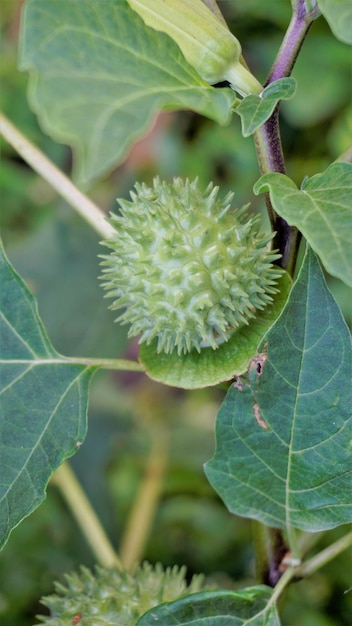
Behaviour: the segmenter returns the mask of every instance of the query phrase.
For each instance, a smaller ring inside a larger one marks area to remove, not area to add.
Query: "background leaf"
[[[0,366],[1,370],[0,413],[0,547],[5,543],[11,530],[40,504],[45,496],[45,488],[51,475],[61,462],[75,453],[86,436],[86,415],[89,383],[94,369],[65,363],[63,358],[52,348],[37,313],[36,302],[21,279],[7,261],[1,248],[0,255],[0,280],[2,287],[0,329]]]
[[[323,14],[335,36],[343,42],[352,44],[352,6],[350,0],[318,0],[318,4],[321,12]]]
[[[6,245],[7,256],[19,274],[30,287],[38,303],[41,319],[52,342],[60,353],[69,356],[112,358],[117,358],[127,346],[127,330],[120,325],[114,323],[114,313],[108,309],[97,277],[99,273],[99,264],[98,255],[102,249],[94,230],[71,212],[66,214],[63,205],[57,205],[55,213],[34,230],[29,232],[12,245]]]
[[[152,609],[139,619],[136,626],[153,626],[156,622],[166,626],[247,626],[264,626],[270,624],[270,626],[280,626],[280,624],[275,605],[269,605],[273,590],[264,586],[256,586],[235,592],[229,591],[214,591],[197,593],[173,602],[163,604]]]
[[[305,167],[304,175],[322,171],[319,167],[312,170],[307,169],[307,150],[314,147],[325,156],[324,162],[326,166],[344,150],[326,155],[326,149],[329,142],[329,133],[331,125],[335,122],[341,110],[349,110],[351,101],[350,92],[350,68],[351,64],[349,47],[345,44],[331,36],[331,32],[325,20],[318,20],[313,24],[314,34],[310,31],[299,54],[293,70],[293,76],[297,82],[297,88],[294,98],[282,102],[281,115],[291,128],[290,138],[296,145],[298,158],[302,159],[302,163]],[[303,132],[298,135],[298,129],[309,128],[311,129],[306,137]],[[284,147],[287,128],[282,127]],[[344,137],[348,144],[350,140],[350,134]],[[322,80],[317,81],[317,76],[323,76]],[[305,150],[301,150],[303,141]],[[288,168],[291,173],[293,168]]]
[[[293,287],[285,309],[276,323],[263,340],[260,349],[268,357],[259,376],[255,362],[250,369],[248,384],[241,389],[231,387],[217,417],[217,446],[215,455],[206,465],[206,474],[212,486],[220,495],[231,512],[259,520],[271,526],[290,529],[294,527],[313,532],[341,525],[352,521],[352,507],[350,499],[351,469],[350,444],[352,432],[350,376],[351,368],[351,342],[348,329],[334,300],[327,288],[315,254],[308,250],[297,281]]]
[[[251,135],[269,118],[280,100],[286,100],[290,99],[294,96],[296,88],[296,82],[294,78],[287,77],[278,80],[268,85],[259,96],[252,94],[244,98],[234,110],[240,115],[241,119],[243,136],[247,137]]]
[[[305,237],[313,249],[320,257],[328,272],[341,279],[347,284],[352,286],[352,275],[351,271],[352,257],[352,249],[350,239],[352,224],[352,164],[339,162],[329,166],[326,171],[303,181],[300,191],[294,182],[285,175],[277,173],[267,174],[260,178],[254,186],[254,190],[256,194],[269,191],[271,200],[275,209],[289,224],[297,227]]]
[[[204,82],[185,60],[177,45],[167,36],[147,27],[135,12],[130,9],[125,0],[82,0],[78,3],[74,0],[30,0],[25,8],[22,25],[20,67],[31,71],[30,88],[30,101],[46,131],[57,140],[72,145],[78,158],[78,172],[80,180],[89,181],[105,173],[124,157],[135,141],[147,130],[156,114],[160,109],[192,109],[223,124],[229,122],[235,95],[231,88],[215,89]]]

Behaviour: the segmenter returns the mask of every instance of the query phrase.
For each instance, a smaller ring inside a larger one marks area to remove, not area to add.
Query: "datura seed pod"
[[[211,84],[223,81],[228,81],[234,89],[243,95],[262,92],[263,88],[242,61],[240,43],[227,27],[224,21],[219,18],[202,0],[128,0],[129,5],[139,14],[147,25],[168,35],[177,43],[187,61],[199,74],[206,81]]]
[[[93,574],[88,568],[82,567],[80,573],[66,575],[66,585],[56,583],[55,588],[56,594],[42,598],[41,602],[50,609],[51,617],[37,616],[46,626],[65,626],[82,623],[86,626],[134,626],[138,620],[146,611],[163,602],[169,602],[202,589],[203,575],[194,576],[188,586],[185,579],[186,568],[175,567],[164,570],[159,563],[154,567],[146,563],[136,569],[134,575],[114,568],[106,569],[98,566]]]
[[[151,343],[157,337],[157,352],[171,353],[176,347],[179,355],[195,348],[198,352],[205,347],[217,348],[223,341],[227,341],[232,330],[255,316],[257,309],[262,309],[272,301],[272,295],[278,291],[275,284],[282,271],[271,264],[279,256],[267,248],[273,234],[265,235],[260,230],[257,217],[247,217],[246,208],[234,210],[229,207],[233,194],[228,194],[223,201],[218,199],[218,188],[210,184],[203,194],[196,178],[193,182],[176,178],[170,185],[155,178],[152,187],[137,183],[131,195],[132,201],[120,200],[120,215],[112,214],[111,219],[117,231],[116,236],[104,244],[111,248],[111,254],[103,257],[104,287],[115,300],[111,309],[125,309],[117,320],[131,325],[128,336],[141,335],[139,342]]]

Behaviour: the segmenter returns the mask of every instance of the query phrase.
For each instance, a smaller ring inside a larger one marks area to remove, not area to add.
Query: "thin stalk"
[[[254,138],[260,170],[262,175],[272,172],[286,173],[279,128],[279,106],[277,106],[270,119],[254,133]],[[278,264],[282,267],[292,276],[293,276],[299,245],[301,237],[299,231],[294,227],[288,225],[286,221],[275,212],[270,199],[269,193],[265,193],[265,198],[268,214],[272,228],[275,232],[273,243],[273,249],[278,250],[281,255]]]
[[[105,239],[110,239],[117,233],[111,224],[107,221],[103,212],[84,194],[74,185],[66,175],[62,172],[26,137],[18,130],[2,112],[0,112],[0,133],[5,139],[36,172],[54,189]]]
[[[58,358],[30,359],[14,359],[10,362],[14,364],[28,364],[32,367],[40,365],[56,364],[69,365],[84,365],[88,367],[100,367],[104,369],[129,371],[144,372],[144,367],[136,361],[124,359],[93,358],[87,357],[60,357]],[[0,364],[7,361],[0,359]]]
[[[277,106],[271,117],[255,133],[254,138],[260,170],[262,175],[272,172],[277,172],[285,174],[286,170],[282,147],[279,125],[279,106]],[[286,221],[277,214],[272,206],[269,194],[265,193],[265,199],[268,213],[272,228],[275,232],[273,243],[273,248],[278,250],[281,255],[278,264],[282,267],[292,276],[294,272],[298,249],[301,238],[299,231],[294,227],[288,225]]]
[[[96,514],[70,466],[66,461],[57,469],[52,478],[52,482],[58,487],[69,507],[99,564],[105,567],[109,567],[116,566],[122,569],[122,565],[109,540]]]
[[[352,546],[352,531],[351,531],[307,561],[297,568],[295,572],[295,577],[303,578],[312,574],[325,565],[345,550]]]
[[[254,133],[254,139],[258,162],[261,175],[273,172],[279,172],[285,174],[286,170],[281,140],[279,125],[279,107],[277,106],[271,117]],[[269,194],[265,194],[268,213],[272,227],[275,231],[278,217],[275,212],[271,204]]]
[[[292,16],[287,30],[266,82],[265,86],[281,78],[286,77],[291,75],[295,63],[303,43],[310,28],[315,19],[320,15],[318,8],[307,9],[306,0],[297,0],[293,6]]]
[[[159,429],[152,431],[152,440],[150,453],[146,465],[144,478],[138,492],[131,511],[124,536],[121,543],[120,551],[121,561],[126,569],[131,570],[136,564],[142,560],[145,547],[151,528],[155,514],[156,508],[160,497],[167,459],[168,453],[168,437],[165,431]]]
[[[294,577],[295,573],[295,569],[293,567],[289,567],[283,574],[279,580],[275,587],[272,595],[269,601],[268,606],[275,604],[286,587],[291,581]]]

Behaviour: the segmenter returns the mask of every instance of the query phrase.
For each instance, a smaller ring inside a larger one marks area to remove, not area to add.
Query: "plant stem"
[[[129,371],[144,372],[144,367],[136,361],[124,359],[92,358],[88,357],[60,357],[56,358],[34,359],[14,359],[10,362],[14,364],[30,364],[33,366],[54,364],[69,365],[85,365],[88,367],[100,367],[105,369]],[[0,364],[6,362],[0,359]]]
[[[54,188],[104,239],[110,239],[115,235],[116,231],[111,224],[107,221],[103,212],[85,195],[71,182],[69,178],[65,175],[27,138],[18,130],[2,112],[0,112],[0,132],[6,140],[36,172]]]
[[[277,602],[277,601],[285,588],[292,580],[308,576],[314,573],[335,557],[348,548],[352,546],[352,531],[335,542],[306,562],[297,567],[289,566],[275,585],[273,593],[266,608]]]
[[[275,586],[273,593],[267,606],[269,606],[277,602],[279,597],[285,588],[291,581],[306,577],[314,573],[330,561],[352,545],[352,532],[350,532],[304,563],[297,567],[288,567]]]
[[[283,574],[279,580],[275,587],[272,595],[268,604],[270,605],[275,604],[285,588],[288,584],[293,579],[295,574],[295,570],[293,567],[289,567]]]
[[[79,364],[96,367],[102,367],[103,369],[120,370],[126,371],[145,372],[144,368],[141,364],[136,361],[131,360],[127,359],[95,358],[78,357],[66,357],[60,362],[68,362],[74,364]]]
[[[306,6],[305,0],[297,0],[293,5],[292,18],[267,80],[265,86],[279,79],[290,75],[304,40],[312,23],[319,13],[315,8],[308,12]],[[269,119],[256,131],[254,138],[261,175],[272,172],[286,173],[279,126],[279,104]],[[268,212],[272,227],[276,232],[273,242],[273,248],[278,249],[282,257],[278,263],[293,276],[301,236],[297,229],[288,225],[286,221],[276,214],[272,205],[268,194],[266,194],[266,201]]]
[[[351,531],[335,542],[304,563],[295,570],[295,577],[303,578],[312,574],[330,561],[346,549],[352,546],[352,531]]]
[[[63,495],[94,554],[97,560],[102,566],[107,567],[117,566],[122,569],[122,564],[109,541],[103,528],[74,473],[66,461],[56,470],[51,480],[60,490]]]
[[[280,529],[268,527],[260,522],[252,519],[252,529],[256,560],[256,577],[259,582],[274,587],[282,575],[282,562],[288,550]]]
[[[319,11],[316,6],[310,11],[307,9],[305,0],[298,0],[294,3],[291,20],[279,50],[266,82],[265,86],[283,77],[290,76],[295,63],[305,38],[314,20],[320,15]]]
[[[151,527],[154,517],[157,504],[160,496],[167,458],[167,435],[165,431],[160,429],[152,431],[152,442],[150,454],[146,466],[144,478],[138,492],[135,500],[121,545],[120,551],[121,561],[126,569],[131,570],[142,558],[145,546]]]
[[[285,570],[283,567],[283,562],[286,555],[289,554],[289,549],[283,537],[282,531],[277,528],[268,528],[268,534],[270,541],[268,553],[269,557],[268,561],[269,566],[265,582],[274,588],[282,576]]]

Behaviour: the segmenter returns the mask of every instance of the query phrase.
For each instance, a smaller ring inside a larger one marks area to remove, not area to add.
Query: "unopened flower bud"
[[[224,81],[228,81],[234,89],[243,95],[262,92],[263,88],[257,80],[242,62],[241,55],[241,45],[222,20],[201,0],[128,0],[129,5],[139,14],[147,25],[168,35],[177,43],[187,61],[207,83],[213,84]]]

